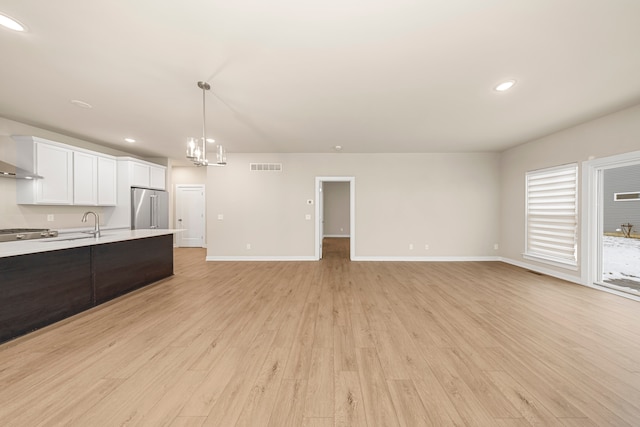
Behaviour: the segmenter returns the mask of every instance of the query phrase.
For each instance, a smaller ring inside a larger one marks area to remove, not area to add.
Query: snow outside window
[[[524,257],[544,262],[557,263],[568,268],[577,266],[577,180],[578,168],[576,163],[553,168],[531,171],[526,174],[526,247]]]

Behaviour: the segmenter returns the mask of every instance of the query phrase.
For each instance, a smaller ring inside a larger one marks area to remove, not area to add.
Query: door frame
[[[597,288],[615,294],[640,301],[640,297],[604,286],[600,283],[602,266],[601,252],[603,224],[602,219],[603,212],[602,199],[602,188],[603,170],[640,164],[640,151],[632,152],[585,161],[582,166],[582,177],[583,199],[582,208],[583,216],[582,220],[583,224],[581,232],[581,276],[584,281],[584,285]]]
[[[176,228],[178,228],[177,224],[178,218],[178,195],[181,188],[197,188],[202,190],[203,198],[202,215],[203,213],[202,230],[202,246],[200,247],[207,248],[206,239],[206,193],[204,184],[175,184],[174,211],[174,220],[176,224]],[[180,245],[182,237],[181,233],[177,233],[176,238],[176,247],[183,247]]]
[[[355,176],[316,176],[315,181],[315,252],[314,254],[315,260],[321,260],[321,252],[322,236],[320,236],[320,229],[322,228],[320,222],[324,214],[320,212],[320,207],[324,205],[324,203],[319,202],[320,198],[325,196],[321,190],[322,183],[327,182],[349,182],[350,194],[350,230],[349,234],[350,242],[350,261],[355,258],[355,186]]]

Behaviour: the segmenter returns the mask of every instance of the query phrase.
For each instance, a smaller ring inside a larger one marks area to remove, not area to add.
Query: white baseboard
[[[494,256],[440,256],[424,257],[418,256],[414,257],[398,256],[356,256],[351,258],[351,261],[362,262],[476,262],[501,261],[501,258]],[[314,256],[207,256],[205,261],[318,261]]]
[[[205,261],[222,261],[226,262],[233,261],[316,261],[315,257],[311,256],[207,256]]]
[[[508,258],[500,258],[499,260],[506,263],[525,269],[533,271],[557,278],[574,283],[582,285],[583,283],[581,277],[563,273],[558,271],[520,261]]]
[[[399,256],[354,256],[351,261],[392,262],[465,262],[488,261],[501,261],[500,257],[492,256],[417,256],[413,257]]]
[[[507,258],[501,258],[501,261],[515,266],[540,273],[570,282],[597,290],[609,293],[637,301],[640,301],[640,297],[604,286],[583,281],[581,277],[564,274],[560,272],[542,267],[515,260]]]
[[[326,234],[322,237],[327,238],[350,238],[350,236],[349,234],[339,235],[332,235]]]
[[[640,297],[635,295],[634,295],[614,289],[608,287],[602,286],[595,284],[591,284],[585,283],[584,286],[592,288],[598,290],[613,294],[630,299],[637,301],[640,301]]]

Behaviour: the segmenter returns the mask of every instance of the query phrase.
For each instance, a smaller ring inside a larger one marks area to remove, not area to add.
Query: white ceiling
[[[0,27],[0,116],[143,155],[183,159],[187,137],[202,135],[202,93],[195,83],[206,79],[213,87],[207,95],[207,135],[224,144],[229,152],[331,152],[334,145],[342,145],[344,152],[435,152],[498,151],[640,102],[640,0],[278,0],[119,0],[105,1],[69,0],[47,1],[2,0],[0,11],[25,23],[30,31],[18,34]],[[517,79],[517,85],[507,93],[494,92],[493,87],[505,79]],[[69,102],[74,98],[94,105],[92,109],[80,109]],[[134,145],[122,141],[128,136],[138,139]]]

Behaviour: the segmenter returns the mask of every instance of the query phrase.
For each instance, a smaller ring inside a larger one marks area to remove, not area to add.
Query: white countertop
[[[78,232],[70,233],[60,233],[59,237],[28,240],[22,241],[0,242],[0,258],[59,250],[88,246],[145,238],[177,233],[183,231],[182,229],[154,229],[132,230],[121,229],[117,230],[103,230],[99,239],[85,233]]]

